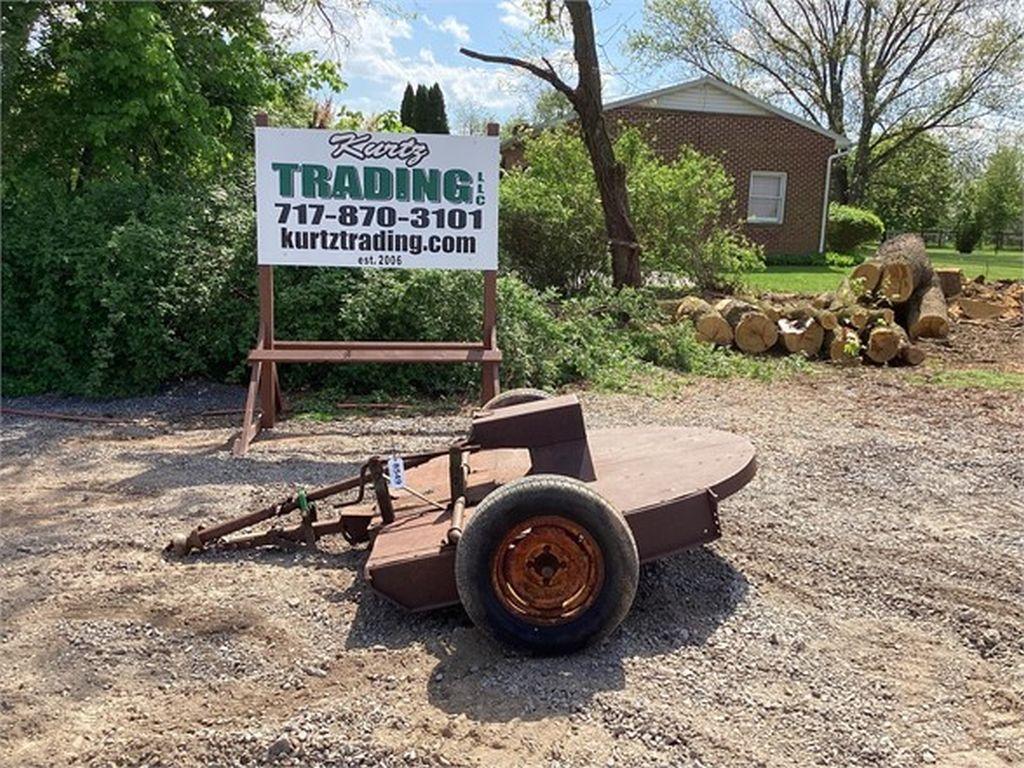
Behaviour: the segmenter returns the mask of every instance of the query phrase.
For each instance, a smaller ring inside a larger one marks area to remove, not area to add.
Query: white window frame
[[[750,174],[748,189],[748,214],[747,219],[748,223],[765,224],[782,224],[784,220],[786,195],[788,183],[787,172],[754,170]],[[750,212],[750,203],[753,198],[754,182],[755,176],[764,176],[776,178],[780,180],[778,216],[774,218],[753,216]]]

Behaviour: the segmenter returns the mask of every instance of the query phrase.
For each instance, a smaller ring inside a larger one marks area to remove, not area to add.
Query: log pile
[[[965,282],[959,270],[935,269],[927,255],[923,241],[918,235],[901,235],[883,243],[873,258],[856,267],[835,290],[809,299],[785,294],[766,294],[759,298],[728,297],[713,304],[696,297],[688,297],[679,304],[676,317],[692,320],[699,340],[757,355],[772,350],[829,360],[839,365],[920,365],[925,359],[925,351],[915,343],[918,338],[946,338],[950,328],[950,314],[947,299],[955,297],[954,317],[980,310],[970,303],[978,291]]]

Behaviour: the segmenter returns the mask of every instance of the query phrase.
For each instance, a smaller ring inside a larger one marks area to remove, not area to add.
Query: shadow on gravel
[[[714,550],[702,547],[644,567],[635,604],[620,628],[601,645],[570,656],[549,658],[523,657],[496,644],[474,627],[460,607],[420,615],[408,614],[374,594],[360,578],[334,597],[359,603],[345,647],[352,648],[382,647],[399,649],[419,642],[439,660],[429,679],[427,690],[429,701],[443,711],[483,721],[532,720],[575,711],[600,692],[623,689],[625,682],[623,659],[666,654],[704,645],[716,630],[744,600],[750,587],[746,578]]]

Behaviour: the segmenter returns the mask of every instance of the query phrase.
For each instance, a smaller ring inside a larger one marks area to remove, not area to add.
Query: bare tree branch
[[[547,69],[540,67],[533,63],[523,59],[509,56],[486,54],[462,47],[459,52],[468,57],[489,63],[504,64],[522,69],[547,82],[572,101],[575,99],[575,90],[559,77],[550,63],[544,58]]]

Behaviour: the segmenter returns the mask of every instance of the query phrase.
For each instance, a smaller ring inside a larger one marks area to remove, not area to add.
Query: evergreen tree
[[[414,127],[415,119],[415,95],[411,85],[408,81],[402,100],[400,110],[400,120],[403,125],[407,127]]]
[[[438,83],[435,82],[429,90],[429,95],[431,122],[429,133],[448,134],[450,133],[447,117],[443,93]]]
[[[417,132],[425,133],[430,131],[431,117],[428,87],[420,83],[416,88],[413,115],[413,121],[411,125]]]

